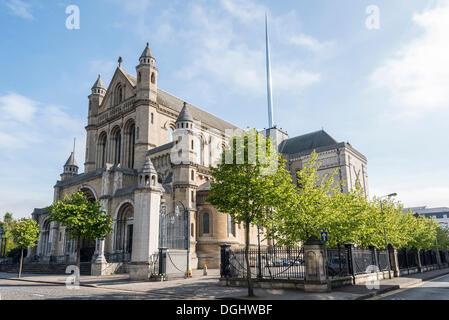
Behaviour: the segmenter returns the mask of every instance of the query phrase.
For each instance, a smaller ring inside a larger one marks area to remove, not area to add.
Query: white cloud
[[[75,118],[64,111],[64,108],[52,105],[45,105],[29,98],[16,93],[9,93],[0,97],[0,147],[6,149],[20,149],[27,148],[33,145],[41,143],[48,144],[48,141],[54,141],[60,139],[64,134],[73,135],[75,134],[80,135],[80,130],[82,133],[83,123],[81,119]]]
[[[307,49],[314,52],[320,52],[324,50],[328,50],[331,49],[334,44],[330,41],[325,42],[321,42],[314,38],[308,35],[304,34],[300,34],[296,35],[291,35],[288,39],[289,43],[306,48]]]
[[[29,9],[31,6],[30,4],[20,0],[10,0],[6,2],[6,6],[10,9],[10,13],[16,16],[29,20],[33,20],[34,18],[32,14],[30,13]]]
[[[13,93],[9,93],[6,95],[0,97],[0,112],[3,114],[0,116],[6,120],[9,120],[29,123],[33,117],[36,111],[37,107],[37,103],[23,96]]]
[[[179,34],[182,40],[190,43],[192,61],[178,72],[178,76],[202,83],[213,81],[217,82],[228,90],[248,94],[262,95],[265,91],[266,85],[265,63],[264,20],[266,8],[251,1],[227,0],[221,2],[225,10],[225,14],[221,8],[211,8],[206,6],[196,5],[191,6],[188,28]],[[305,70],[297,56],[288,59],[276,60],[272,59],[273,68],[272,69],[274,86],[277,91],[298,93],[302,89],[320,81],[321,77],[319,73]],[[256,37],[260,37],[260,42],[254,45],[250,43]],[[275,19],[274,27],[277,31],[279,17]],[[246,25],[244,33],[239,23]],[[309,41],[314,42],[313,38],[309,36]],[[319,42],[315,40],[314,45],[318,46]],[[296,18],[295,14],[289,16]]]
[[[381,66],[377,68],[371,76],[371,81],[376,88],[386,88],[391,94],[392,101],[398,105],[402,114],[415,115],[420,115],[430,111],[449,109],[449,91],[447,87],[449,80],[449,39],[447,30],[449,30],[449,3],[445,5],[426,10],[413,16],[413,22],[423,30],[422,34],[413,40],[401,46],[394,55],[383,62]]]

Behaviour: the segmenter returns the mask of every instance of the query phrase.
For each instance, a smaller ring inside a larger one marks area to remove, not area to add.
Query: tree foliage
[[[324,176],[320,179],[318,173],[321,164],[316,162],[318,156],[313,152],[302,170],[298,171],[298,184],[293,195],[286,203],[286,209],[273,212],[271,226],[268,231],[269,235],[277,240],[279,244],[293,246],[305,241],[312,235],[319,236],[321,228],[325,228],[328,233],[328,247],[340,246],[348,242],[353,243],[361,247],[366,247],[373,245],[381,249],[385,249],[385,232],[387,237],[387,242],[397,248],[432,249],[438,244],[439,248],[449,248],[449,234],[448,230],[439,226],[433,219],[429,219],[419,215],[413,215],[410,211],[405,213],[402,204],[392,199],[367,198],[363,189],[357,181],[354,188],[346,192],[342,192],[339,184],[333,182],[336,172]]]
[[[39,228],[37,222],[32,219],[28,218],[22,218],[16,223],[11,231],[17,245],[19,246],[21,254],[20,255],[19,278],[21,277],[22,267],[23,261],[24,249],[34,247],[39,239]]]
[[[77,240],[77,265],[80,266],[80,243],[81,239],[87,239],[92,240],[99,239],[104,240],[107,235],[112,232],[112,220],[104,210],[103,210],[99,201],[88,201],[82,191],[78,191],[69,196],[70,195],[65,195],[63,199],[54,203],[48,207],[49,213],[49,221],[54,221],[59,223],[66,228],[66,234]]]
[[[269,218],[271,210],[278,208],[284,208],[284,204],[293,196],[293,187],[290,174],[285,167],[285,162],[275,150],[269,139],[266,139],[253,128],[239,135],[232,137],[229,144],[224,150],[221,161],[217,166],[210,169],[213,180],[208,201],[216,207],[220,212],[229,213],[235,223],[243,223],[245,227],[245,257],[248,264],[249,235],[250,227],[258,225],[269,227]],[[248,267],[248,293],[251,297],[253,293],[250,271]]]

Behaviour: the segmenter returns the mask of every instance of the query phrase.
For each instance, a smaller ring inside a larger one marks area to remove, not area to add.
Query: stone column
[[[52,221],[50,225],[49,239],[50,245],[50,262],[56,262],[57,250],[58,230],[57,222],[53,221]]]
[[[388,244],[388,252],[390,261],[391,271],[393,271],[393,273],[395,277],[399,277],[400,274],[399,269],[399,264],[397,254],[397,249],[396,249],[390,244]]]
[[[95,276],[99,276],[111,274],[107,271],[107,262],[104,255],[105,242],[104,240],[96,239],[96,244],[94,256],[93,255],[91,266],[91,275]],[[100,201],[102,208],[107,211],[108,207],[108,203],[109,199],[108,198],[104,198],[100,200]]]
[[[135,214],[132,255],[129,267],[130,277],[131,280],[148,280],[150,271],[150,262],[152,255],[158,253],[159,230],[160,201],[163,188],[156,187],[140,188],[135,191]]]
[[[305,280],[304,287],[306,292],[329,292],[331,289],[331,285],[327,275],[327,261],[326,250],[325,246],[319,239],[313,236],[304,244],[305,270]]]

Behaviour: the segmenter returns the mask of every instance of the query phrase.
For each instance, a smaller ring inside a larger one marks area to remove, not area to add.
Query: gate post
[[[325,246],[316,236],[311,236],[304,245],[305,269],[305,277],[304,288],[306,292],[329,292],[331,289],[331,284],[328,278],[327,265],[327,259]]]
[[[160,276],[161,280],[164,280],[166,276],[166,264],[167,252],[167,248],[163,247],[161,248],[159,248],[159,278]]]
[[[399,266],[397,253],[397,249],[396,249],[390,244],[388,244],[388,251],[390,263],[391,270],[393,271],[394,275],[394,277],[399,277]]]
[[[229,262],[230,254],[230,244],[225,243],[220,245],[221,249],[221,253],[220,258],[221,256],[220,270],[220,274],[221,278],[226,278],[230,277],[230,270],[229,266],[230,260]]]
[[[355,284],[355,275],[354,258],[354,244],[350,243],[348,243],[344,244],[345,247],[347,252],[348,270],[350,275],[352,276],[353,284]]]
[[[379,269],[380,272],[379,262],[378,261],[377,250],[376,246],[372,245],[373,246],[369,246],[370,251],[371,249],[372,255],[372,261],[373,265],[377,266]]]

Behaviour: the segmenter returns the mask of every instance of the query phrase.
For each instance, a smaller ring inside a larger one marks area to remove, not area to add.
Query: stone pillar
[[[57,250],[58,230],[57,222],[53,221],[50,224],[49,240],[50,250],[50,262],[56,262]]]
[[[92,258],[91,269],[91,275],[96,276],[106,275],[110,274],[107,270],[107,262],[104,255],[105,244],[105,240],[97,239],[96,240],[95,252]],[[100,200],[100,203],[103,209],[107,211],[108,210],[109,198],[105,197]]]
[[[152,255],[158,253],[159,231],[160,199],[163,189],[156,186],[154,187],[137,189],[135,195],[135,216],[133,236],[133,244],[131,262],[129,266],[130,278],[132,280],[148,280],[150,272],[150,262]]]
[[[304,244],[305,270],[305,279],[304,288],[306,292],[329,292],[331,289],[331,285],[327,275],[327,260],[326,247],[319,239],[313,236]]]
[[[104,255],[104,250],[105,242],[104,240],[96,239],[96,248],[95,253],[92,260],[91,269],[91,275],[95,276],[108,275],[107,268],[107,262]]]
[[[374,246],[369,246],[370,251],[371,249],[372,255],[372,261],[373,265],[377,266],[379,268],[379,272],[380,271],[378,259],[377,252],[377,248]]]
[[[390,263],[391,271],[393,271],[393,273],[395,277],[399,277],[400,273],[399,272],[399,264],[397,254],[397,249],[396,249],[390,244],[388,244],[388,251]]]
[[[346,248],[347,254],[348,268],[349,274],[351,274],[353,278],[353,282],[355,285],[355,275],[354,256],[354,244],[350,243],[347,243],[343,246]]]

